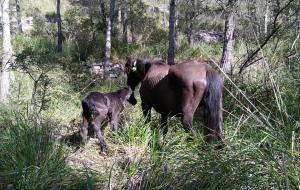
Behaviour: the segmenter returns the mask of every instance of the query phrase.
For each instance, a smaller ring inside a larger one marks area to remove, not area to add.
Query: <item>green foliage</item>
[[[275,37],[266,45],[258,56],[262,60],[247,68],[242,75],[235,75],[240,63],[266,38],[263,32],[262,12],[255,12],[255,17],[249,17],[246,7],[240,14],[235,37],[233,64],[233,74],[231,78],[235,83],[225,80],[224,101],[224,123],[226,148],[219,151],[204,143],[201,132],[203,124],[197,121],[193,131],[185,134],[179,119],[173,118],[168,121],[169,131],[166,137],[163,137],[159,122],[159,118],[156,113],[149,124],[144,123],[140,105],[133,107],[126,103],[117,133],[110,132],[109,128],[103,132],[109,146],[109,154],[105,157],[98,155],[98,144],[91,140],[93,144],[74,153],[68,152],[63,144],[54,142],[52,132],[61,137],[68,131],[78,130],[81,124],[80,117],[81,110],[80,99],[89,91],[111,92],[117,90],[127,82],[122,79],[114,81],[103,81],[99,77],[88,74],[83,65],[100,61],[104,57],[105,35],[105,19],[99,13],[98,1],[90,1],[86,4],[82,1],[72,1],[69,7],[64,6],[63,17],[64,44],[62,53],[56,53],[56,24],[48,22],[44,15],[53,18],[54,4],[44,1],[37,2],[40,9],[33,9],[34,25],[30,36],[14,35],[13,40],[16,62],[10,100],[12,109],[19,110],[14,114],[0,111],[0,189],[11,187],[17,189],[96,189],[95,183],[105,181],[105,188],[128,189],[299,189],[300,182],[299,175],[300,171],[299,100],[299,58],[296,50],[299,46],[299,40],[295,41],[294,29],[287,32],[286,28],[290,27],[288,19]],[[128,0],[129,37],[134,39],[129,45],[121,41],[122,27],[120,23],[114,22],[112,44],[112,56],[114,62],[124,62],[126,56],[150,59],[158,57],[166,59],[168,44],[167,38],[168,30],[160,26],[160,15],[146,13],[146,5],[152,5],[152,1]],[[179,13],[176,54],[176,62],[192,59],[207,60],[218,63],[221,57],[222,43],[207,44],[202,42],[189,48],[185,36],[187,24],[183,15],[190,11],[183,0],[178,7]],[[209,30],[222,31],[224,15],[216,1],[205,1],[200,7],[201,12],[195,22],[195,30]],[[104,168],[106,173],[89,169],[73,170],[65,160],[71,157],[80,161],[71,166],[76,168],[79,163],[91,163]],[[291,15],[285,10],[281,20]],[[108,1],[105,1],[105,9],[108,9]],[[31,115],[37,115],[39,119],[34,119]],[[251,14],[253,7],[248,7]],[[40,4],[45,4],[44,10]],[[292,7],[288,7],[292,14]],[[85,155],[90,151],[92,155]]]
[[[148,144],[150,140],[150,134],[151,136],[150,127],[151,123],[147,124],[145,124],[145,122],[142,116],[139,116],[139,118],[135,119],[132,121],[125,121],[119,131],[116,137],[118,143],[123,144],[127,146],[137,146],[146,147]]]
[[[179,60],[183,60],[196,59],[213,61],[218,62],[219,59],[220,61],[221,56],[222,48],[221,44],[217,43],[209,44],[202,43],[197,45],[192,46],[194,47],[189,47],[188,43],[186,41],[182,40],[181,39],[181,43],[179,43],[179,45],[176,49],[176,59]]]
[[[78,172],[69,168],[66,164],[66,157],[67,153],[63,146],[53,142],[49,126],[45,125],[38,125],[31,122],[18,113],[12,114],[1,110],[1,115],[0,120],[1,126],[0,131],[0,141],[1,139],[0,149],[1,153],[0,158],[0,188],[27,189],[82,189],[87,187],[87,182],[83,176]]]
[[[173,130],[181,125],[170,125],[174,128],[168,134],[164,141],[163,146],[150,148],[150,157],[147,164],[143,163],[137,167],[141,169],[137,171],[140,180],[134,184],[131,180],[128,185],[130,189],[134,189],[135,185],[140,184],[140,189],[239,189],[243,188],[258,189],[264,189],[269,188],[274,189],[297,188],[300,182],[299,175],[299,149],[295,149],[295,144],[300,137],[294,133],[298,128],[295,122],[288,116],[283,116],[285,112],[278,112],[282,116],[276,115],[269,118],[261,112],[254,116],[247,116],[239,118],[229,117],[225,120],[226,138],[226,149],[219,151],[215,150],[203,142],[201,134],[197,130],[190,134],[186,134],[181,130]],[[256,119],[268,122],[268,129]],[[155,134],[152,137],[155,143]]]

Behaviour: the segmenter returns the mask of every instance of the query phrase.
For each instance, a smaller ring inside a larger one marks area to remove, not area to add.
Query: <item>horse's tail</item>
[[[216,140],[221,141],[223,141],[224,136],[222,128],[222,93],[223,83],[221,78],[217,72],[211,69],[207,71],[206,75],[207,85],[204,94],[203,102],[204,104],[204,109],[205,125],[204,134],[207,142],[211,143]],[[217,137],[217,139],[214,138]]]

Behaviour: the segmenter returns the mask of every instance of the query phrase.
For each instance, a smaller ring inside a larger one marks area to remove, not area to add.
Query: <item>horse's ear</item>
[[[131,63],[131,58],[127,56],[126,57],[126,63],[130,63],[129,64]]]
[[[132,59],[130,57],[126,57],[126,61],[124,71],[126,75],[127,73],[127,75],[132,71],[133,67]]]

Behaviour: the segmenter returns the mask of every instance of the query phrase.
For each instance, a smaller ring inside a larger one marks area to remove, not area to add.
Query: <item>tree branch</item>
[[[255,51],[253,51],[241,65],[240,67],[239,74],[241,74],[244,69],[249,66],[253,64],[258,61],[254,61],[250,63],[249,63],[260,51],[270,40],[279,30],[281,28],[282,24],[277,25],[277,21],[280,15],[294,0],[291,0],[283,6],[276,14],[273,21],[273,29],[272,31]]]

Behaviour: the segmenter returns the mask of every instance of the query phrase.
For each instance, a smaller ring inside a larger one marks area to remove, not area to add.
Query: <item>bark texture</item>
[[[8,100],[10,81],[10,70],[12,53],[11,36],[10,31],[9,4],[9,0],[4,0],[2,4],[2,17],[3,35],[3,51],[2,66],[1,70],[0,91],[0,100],[3,104],[7,104],[9,100]]]
[[[221,60],[220,65],[221,69],[226,73],[229,73],[230,69],[230,61],[232,56],[233,46],[233,36],[235,28],[235,13],[233,9],[233,3],[234,2],[230,1],[229,10],[227,13],[227,15],[225,21],[225,30],[223,51]]]
[[[175,64],[175,39],[176,35],[175,24],[175,19],[176,5],[175,0],[170,0],[170,7],[169,24],[169,41],[168,56],[167,61],[169,65],[171,65]]]

